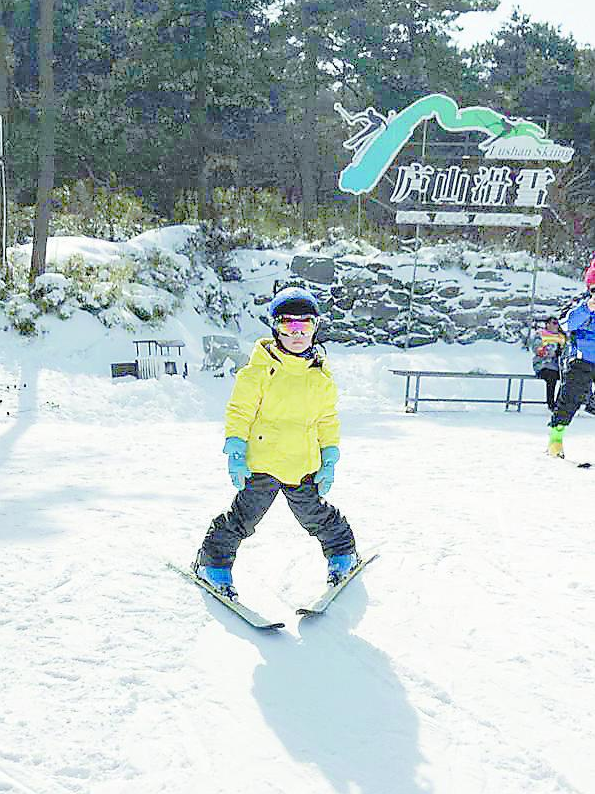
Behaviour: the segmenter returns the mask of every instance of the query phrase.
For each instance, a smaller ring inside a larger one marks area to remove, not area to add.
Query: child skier
[[[560,332],[558,318],[548,316],[543,327],[537,329],[532,346],[533,354],[533,368],[536,376],[544,380],[546,384],[546,399],[550,411],[554,411],[555,405],[555,394],[556,384],[559,379],[559,370],[560,354],[565,341],[564,335]]]
[[[564,360],[561,385],[556,405],[550,423],[551,429],[548,449],[548,453],[555,457],[564,457],[563,446],[563,435],[581,404],[588,401],[592,384],[595,379],[595,253],[585,273],[585,282],[587,290],[562,311],[560,325],[568,340],[563,356]]]
[[[234,388],[226,409],[224,453],[228,455],[228,468],[233,484],[238,490],[230,510],[213,519],[192,568],[197,575],[226,595],[235,597],[231,571],[240,542],[251,535],[281,489],[300,525],[318,539],[328,563],[329,582],[335,583],[357,565],[359,560],[351,527],[338,510],[321,498],[329,491],[334,479],[334,468],[339,459],[339,424],[336,407],[337,389],[325,361],[314,345],[320,319],[318,302],[310,292],[298,287],[287,287],[276,294],[269,305],[273,337],[257,340],[248,364],[238,371]]]

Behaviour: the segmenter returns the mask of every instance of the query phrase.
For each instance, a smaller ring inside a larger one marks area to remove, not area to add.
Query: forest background
[[[225,229],[237,245],[258,245],[258,237],[314,236],[336,225],[366,236],[381,248],[395,247],[398,237],[393,215],[379,204],[338,193],[337,178],[349,159],[342,145],[348,133],[334,106],[337,101],[352,112],[371,105],[382,112],[403,107],[428,93],[445,92],[462,106],[481,105],[539,122],[556,141],[571,144],[577,150],[572,163],[557,169],[557,181],[550,191],[551,211],[544,213],[542,244],[544,252],[575,258],[578,266],[595,243],[593,224],[595,185],[595,52],[549,24],[536,23],[517,9],[491,40],[466,51],[456,45],[456,24],[466,12],[495,9],[497,0],[298,0],[273,4],[250,0],[0,0],[0,111],[4,124],[4,161],[8,191],[7,245],[34,240],[31,281],[44,270],[46,234],[80,234],[117,239],[163,223],[196,222]],[[1,276],[10,285],[10,264],[5,260]],[[519,231],[509,235],[518,243]]]

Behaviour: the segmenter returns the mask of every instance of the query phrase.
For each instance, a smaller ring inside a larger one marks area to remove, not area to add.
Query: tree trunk
[[[54,92],[53,47],[54,0],[40,0],[39,47],[39,108],[38,183],[33,245],[29,282],[32,287],[37,277],[45,272],[47,241],[51,211],[51,195],[54,184],[55,154],[55,129],[56,107]]]
[[[9,37],[4,24],[0,20],[0,118],[2,141],[2,150],[0,156],[4,155],[4,141],[9,108],[8,90],[9,82]],[[2,243],[0,247],[0,278],[8,287],[12,287],[12,275],[8,261],[6,257],[5,242],[8,231],[4,227],[4,220],[7,216],[7,209],[4,205],[6,194],[6,187],[5,183],[6,173],[3,161],[0,165],[1,171],[0,175],[2,182],[0,186],[2,193],[0,197],[0,206],[2,214],[0,218],[0,239]]]
[[[309,7],[304,4],[301,11],[302,20],[302,30],[305,46],[304,50],[305,60],[304,68],[306,77],[304,102],[301,133],[300,138],[300,172],[302,192],[302,224],[304,234],[308,234],[311,221],[316,219],[318,212],[317,197],[316,174],[318,155],[316,104],[317,94],[317,48],[311,31],[312,23]]]
[[[199,218],[206,218],[211,215],[209,198],[207,162],[209,153],[211,132],[209,126],[209,103],[207,85],[207,63],[208,47],[215,37],[215,0],[206,0],[204,26],[200,24],[197,31],[198,45],[197,61],[198,73],[194,97],[190,111],[190,128],[193,132],[195,139],[194,187]]]

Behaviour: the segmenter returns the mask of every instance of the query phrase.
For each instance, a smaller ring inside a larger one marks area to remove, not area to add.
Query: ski
[[[564,460],[569,464],[577,468],[584,469],[589,469],[593,467],[592,463],[587,461],[583,462],[579,462],[575,460],[570,459],[563,455],[559,455],[553,458],[556,460]]]
[[[323,614],[329,605],[346,586],[356,576],[371,562],[380,555],[376,553],[369,557],[361,560],[359,564],[335,585],[329,585],[325,592],[316,600],[306,607],[301,607],[296,610],[296,614],[304,616],[311,616]]]
[[[205,590],[215,597],[217,600],[253,627],[259,629],[277,629],[284,628],[285,624],[281,622],[272,622],[235,599],[230,598],[222,594],[213,587],[207,582],[197,576],[192,571],[183,569],[172,563],[168,562],[167,567],[184,577],[191,582]]]

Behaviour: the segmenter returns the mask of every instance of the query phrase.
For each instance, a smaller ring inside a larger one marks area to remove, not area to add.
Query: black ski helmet
[[[320,313],[319,305],[316,299],[310,291],[304,288],[298,287],[286,287],[278,292],[271,301],[268,308],[270,316],[273,320],[277,317],[284,314],[296,316],[302,316],[306,315],[318,317]]]

